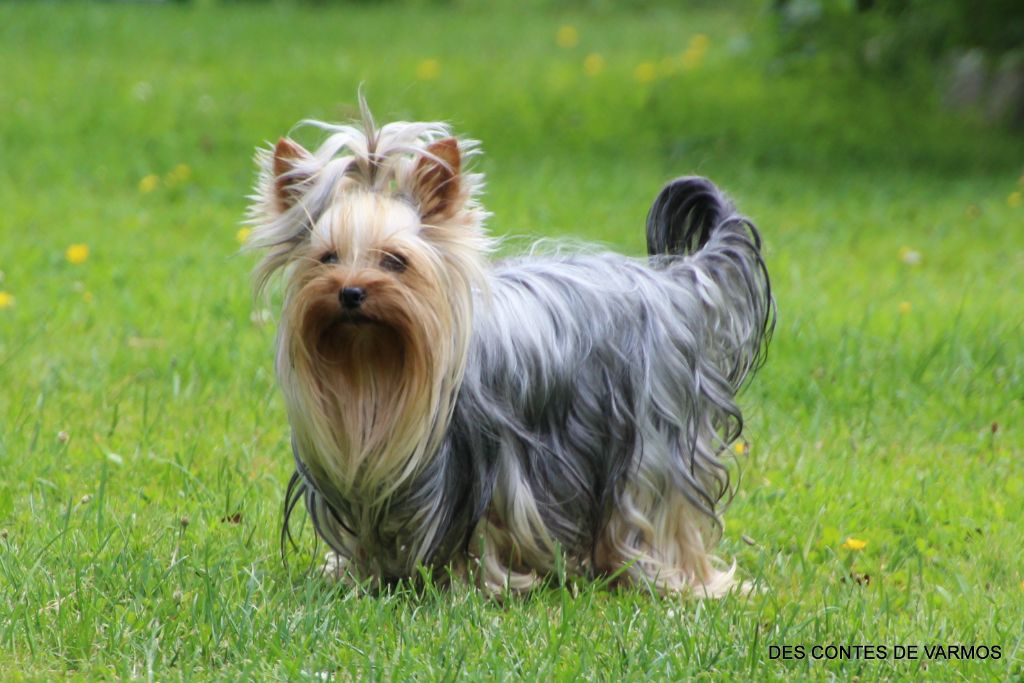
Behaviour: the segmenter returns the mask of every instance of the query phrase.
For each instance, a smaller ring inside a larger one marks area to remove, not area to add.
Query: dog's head
[[[463,171],[464,160],[474,149],[472,143],[455,139],[443,124],[393,123],[377,129],[365,108],[363,127],[310,123],[331,133],[312,153],[287,137],[257,155],[261,173],[250,214],[253,230],[249,245],[267,250],[255,273],[256,290],[261,291],[277,271],[285,275],[285,302],[281,325],[278,371],[308,396],[304,410],[315,410],[331,440],[347,442],[344,450],[366,453],[398,438],[414,443],[437,410],[445,410],[463,371],[471,324],[473,289],[484,286],[484,263],[491,244],[481,227],[485,214],[476,201],[482,177]]]

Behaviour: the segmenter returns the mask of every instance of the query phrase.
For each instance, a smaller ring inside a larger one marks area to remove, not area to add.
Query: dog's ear
[[[454,138],[448,137],[437,141],[427,146],[425,155],[418,161],[414,177],[414,192],[420,205],[421,215],[424,220],[450,217],[457,211],[462,200],[461,174],[461,160],[458,141]]]
[[[308,159],[312,156],[305,148],[291,139],[282,137],[276,145],[273,152],[272,169],[274,177],[274,200],[277,210],[284,212],[295,204],[301,194],[301,186],[309,177],[308,173],[304,173],[300,170],[300,162]]]

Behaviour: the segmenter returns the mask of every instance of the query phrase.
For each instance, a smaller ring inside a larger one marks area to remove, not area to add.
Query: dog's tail
[[[775,308],[768,274],[761,252],[762,242],[759,232],[751,221],[738,213],[722,192],[705,177],[690,176],[676,179],[668,183],[656,197],[647,218],[647,242],[649,255],[656,266],[671,270],[694,288],[703,308],[705,339],[720,371],[735,393],[749,375],[763,362],[775,321]]]

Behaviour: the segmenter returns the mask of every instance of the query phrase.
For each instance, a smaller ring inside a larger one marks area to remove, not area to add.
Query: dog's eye
[[[337,253],[333,252],[329,252],[322,255],[319,260],[323,264],[337,264],[339,260]]]
[[[407,268],[408,264],[406,257],[401,254],[393,252],[384,252],[380,264],[382,269],[393,272],[398,273],[404,272]]]

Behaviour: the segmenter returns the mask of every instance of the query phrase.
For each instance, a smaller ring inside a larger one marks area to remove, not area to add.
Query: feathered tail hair
[[[759,232],[752,222],[738,212],[717,186],[707,179],[699,176],[679,177],[668,183],[657,196],[648,214],[646,227],[648,252],[655,264],[668,265],[683,257],[694,267],[691,272],[709,310],[708,326],[713,330],[728,330],[729,334],[714,335],[730,347],[721,349],[728,356],[726,366],[721,368],[735,391],[739,390],[746,378],[763,364],[775,323],[776,313],[769,277],[761,252],[762,242]]]

